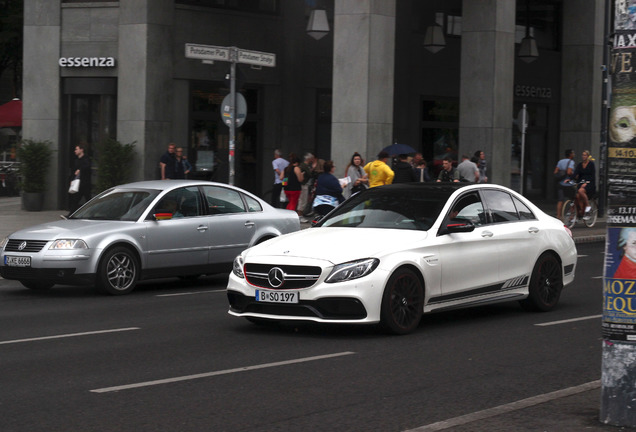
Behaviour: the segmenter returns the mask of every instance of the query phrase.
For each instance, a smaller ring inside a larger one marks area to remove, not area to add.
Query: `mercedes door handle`
[[[197,227],[197,231],[201,232],[206,231],[208,230],[208,226],[202,225],[201,225]]]
[[[246,221],[244,225],[246,226],[244,227],[250,228],[254,227],[255,223],[250,221]]]
[[[532,234],[537,234],[539,232],[539,228],[535,227],[530,227],[528,230],[529,233]]]
[[[493,233],[490,231],[483,231],[481,234],[482,237],[493,237]]]

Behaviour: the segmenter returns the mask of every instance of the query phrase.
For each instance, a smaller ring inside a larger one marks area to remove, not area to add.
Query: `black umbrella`
[[[385,152],[392,156],[403,154],[409,154],[417,152],[417,151],[410,146],[405,144],[404,144],[395,143],[381,150]]]

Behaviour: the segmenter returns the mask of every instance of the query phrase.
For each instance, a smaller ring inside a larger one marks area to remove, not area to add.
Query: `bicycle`
[[[590,210],[579,216],[579,198],[578,200],[579,193],[578,191],[582,184],[589,183],[588,181],[581,181],[577,183],[573,181],[571,185],[574,189],[574,198],[566,200],[563,205],[561,218],[565,226],[569,228],[573,228],[577,221],[582,220],[586,226],[590,228],[594,226],[597,220],[598,214],[598,206],[595,197],[589,197],[589,202]]]

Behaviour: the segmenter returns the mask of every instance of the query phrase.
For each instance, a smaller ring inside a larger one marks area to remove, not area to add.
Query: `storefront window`
[[[191,125],[189,141],[186,156],[194,168],[191,178],[205,179],[227,183],[229,179],[229,127],[221,120],[221,107],[228,90],[221,86],[208,83],[193,83],[191,93]],[[239,92],[245,97],[247,108],[247,114],[246,119],[242,126],[236,129],[235,170],[235,185],[255,193],[259,191],[258,158],[258,89],[244,89]]]
[[[434,99],[436,100],[424,99],[421,105],[422,109],[421,113],[421,142],[419,150],[427,162],[429,169],[433,175],[437,175],[441,168],[443,158],[450,157],[456,165],[457,159],[459,127],[459,100],[455,99]]]
[[[557,164],[550,165],[548,147],[548,118],[549,106],[545,104],[527,104],[527,128],[523,137],[521,125],[521,117],[522,103],[515,102],[514,110],[516,118],[512,131],[513,137],[511,152],[511,188],[521,192],[521,182],[524,182],[523,194],[529,197],[535,197],[544,196],[546,189],[546,169]],[[521,178],[521,173],[522,147],[524,156],[523,180]]]
[[[561,41],[560,31],[561,15],[561,1],[549,0],[539,2],[522,0],[517,0],[516,5],[516,43],[520,43],[524,36],[528,25],[530,33],[535,39],[539,49],[545,49],[555,51],[559,49]]]
[[[278,0],[176,0],[175,3],[197,6],[217,8],[223,9],[236,10],[247,12],[265,13],[272,14],[278,13]]]

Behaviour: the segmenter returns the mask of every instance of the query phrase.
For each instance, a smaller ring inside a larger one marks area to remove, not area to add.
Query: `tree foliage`
[[[127,144],[123,144],[113,138],[108,138],[97,146],[97,155],[96,159],[98,167],[96,188],[95,192],[99,193],[111,187],[125,183],[129,180],[133,165],[135,154],[135,142]]]
[[[46,190],[47,182],[46,176],[50,166],[52,155],[52,142],[48,141],[38,141],[26,139],[21,142],[17,150],[17,156],[20,163],[19,167],[21,179],[21,186],[24,192],[43,192]]]

